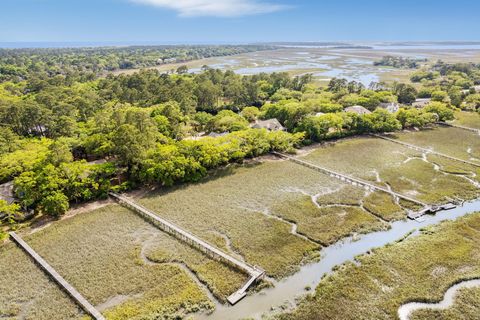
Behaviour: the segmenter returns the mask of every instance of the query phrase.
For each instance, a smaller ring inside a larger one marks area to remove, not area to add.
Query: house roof
[[[286,130],[285,129],[278,120],[279,119],[273,118],[272,119],[264,120],[258,120],[251,126],[252,128],[261,129],[266,129],[271,131],[284,130]]]
[[[219,137],[224,136],[228,134],[228,132],[217,133],[215,132],[211,132],[207,135],[210,137]]]
[[[380,103],[379,107],[384,109],[391,113],[394,113],[398,111],[400,107],[400,105],[398,103],[394,102],[390,102],[388,103]]]
[[[424,107],[429,103],[430,103],[431,99],[429,98],[418,98],[420,99],[416,99],[415,102],[412,103],[412,106],[419,108],[423,108]]]
[[[9,204],[13,203],[15,199],[13,188],[13,181],[9,181],[0,185],[0,199],[3,200],[4,200]]]
[[[355,106],[351,106],[344,109],[345,112],[349,112],[358,114],[360,115],[369,114],[372,112],[362,106],[357,105]]]

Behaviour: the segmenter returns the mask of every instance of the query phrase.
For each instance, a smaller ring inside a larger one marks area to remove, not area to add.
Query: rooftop
[[[259,120],[255,121],[255,123],[251,125],[252,128],[261,129],[266,129],[270,131],[284,131],[285,129],[281,124],[276,118],[271,118],[273,119],[263,120]]]
[[[358,114],[360,115],[369,114],[372,112],[362,106],[357,105],[355,106],[351,106],[344,109],[345,112],[349,112]]]

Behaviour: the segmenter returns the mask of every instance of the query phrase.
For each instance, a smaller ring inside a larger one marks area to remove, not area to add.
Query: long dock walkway
[[[379,191],[387,193],[395,197],[396,198],[405,200],[414,203],[423,207],[429,207],[429,205],[416,199],[395,192],[386,188],[378,186],[364,180],[346,175],[311,163],[282,153],[276,152],[272,153],[278,156],[284,158],[310,168],[316,170],[347,183],[349,183],[355,186],[359,186],[363,187],[368,190],[373,191]]]
[[[92,305],[72,286],[59,274],[37,253],[18,235],[14,232],[10,232],[9,234],[12,240],[30,256],[60,287],[70,295],[73,300],[86,312],[92,317],[96,320],[105,320],[102,314]]]
[[[444,122],[438,122],[436,123],[442,125],[446,126],[453,127],[469,131],[476,133],[480,135],[480,129],[479,129],[468,127],[463,126],[450,123]]]
[[[442,205],[431,205],[405,195],[398,193],[386,188],[375,185],[367,181],[340,173],[334,171],[311,163],[279,152],[271,152],[273,154],[304,166],[321,172],[331,177],[336,178],[346,183],[349,183],[355,186],[359,186],[371,191],[379,191],[387,193],[398,199],[402,199],[417,204],[423,208],[418,211],[412,211],[408,213],[408,218],[415,220],[416,219],[430,212],[433,213],[443,209],[451,209],[456,206],[450,203]]]
[[[421,147],[408,143],[396,140],[388,137],[384,135],[375,134],[371,134],[372,136],[392,142],[393,142],[417,151],[428,153],[442,157],[446,158],[447,159],[477,167],[480,167],[480,164],[454,157],[438,152],[425,148]]]
[[[113,192],[108,193],[122,205],[132,210],[138,214],[143,218],[158,228],[203,252],[213,258],[236,268],[251,276],[245,285],[227,298],[228,302],[233,305],[246,296],[247,289],[254,283],[265,275],[265,271],[258,267],[247,264],[226,253],[197,237],[189,232],[184,230],[176,225],[160,217],[146,208],[123,196]]]

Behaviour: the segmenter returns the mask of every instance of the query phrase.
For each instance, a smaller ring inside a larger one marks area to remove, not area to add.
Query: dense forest
[[[276,48],[268,45],[247,45],[237,46],[229,45],[215,46],[211,45],[183,46],[145,46],[82,48],[48,48],[0,49],[0,81],[20,81],[34,77],[42,79],[59,75],[66,76],[71,81],[88,81],[105,72],[123,69],[144,68],[175,62],[180,62],[218,56],[225,56],[263,50],[272,50]]]
[[[301,145],[349,135],[399,130],[403,128],[422,127],[441,121],[454,119],[454,109],[480,110],[480,94],[475,92],[475,86],[480,83],[480,67],[476,65],[450,65],[440,62],[416,72],[411,77],[418,85],[399,83],[373,83],[366,89],[362,84],[333,78],[326,88],[313,85],[311,75],[292,77],[285,73],[278,73],[241,76],[231,71],[221,71],[204,66],[201,73],[192,74],[183,66],[175,74],[165,74],[155,70],[145,70],[129,75],[98,77],[99,72],[120,67],[118,55],[110,60],[103,50],[114,49],[83,49],[78,52],[65,49],[3,51],[1,70],[18,70],[0,74],[0,183],[13,183],[16,202],[0,200],[0,217],[5,228],[39,215],[59,216],[66,212],[71,204],[106,197],[109,190],[123,191],[145,185],[170,186],[177,183],[198,181],[216,167],[267,153],[273,150],[288,152]],[[127,50],[136,67],[154,62],[160,49],[132,49]],[[286,130],[272,131],[251,128],[255,121],[277,118]],[[419,97],[432,99],[425,108],[415,108],[410,105]],[[399,104],[399,110],[392,113],[386,110],[385,105]],[[420,73],[432,73],[431,77],[414,78]],[[349,111],[351,106],[360,106],[362,112]],[[194,49],[178,49],[185,54]],[[228,54],[233,53],[234,47],[227,47]],[[220,50],[208,52],[220,55]]]

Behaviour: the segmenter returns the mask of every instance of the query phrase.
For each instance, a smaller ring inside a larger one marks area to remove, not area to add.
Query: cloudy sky
[[[0,42],[70,42],[171,43],[235,43],[265,41],[315,41],[416,40],[480,40],[480,20],[478,16],[480,1],[474,0],[286,0],[0,0]]]

